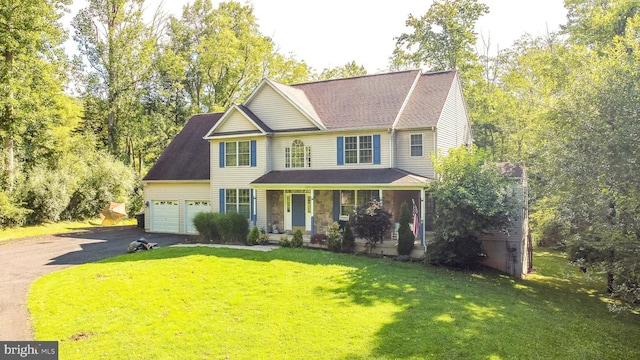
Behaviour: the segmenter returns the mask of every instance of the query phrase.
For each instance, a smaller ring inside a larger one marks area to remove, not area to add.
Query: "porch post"
[[[314,213],[315,201],[315,190],[313,189],[311,189],[311,210],[310,208],[311,216],[311,234],[312,236],[315,235],[315,222],[314,217],[315,211]]]
[[[425,215],[426,203],[425,194],[425,190],[424,188],[420,190],[420,207],[421,205],[420,214],[420,230],[421,244],[425,249],[425,255],[426,253],[425,232]]]

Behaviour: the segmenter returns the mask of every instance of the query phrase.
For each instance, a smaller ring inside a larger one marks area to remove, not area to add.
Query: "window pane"
[[[359,145],[360,149],[359,160],[360,163],[372,163],[372,154],[373,156],[372,147],[372,136],[359,136]]]
[[[228,213],[236,213],[237,211],[237,190],[235,189],[226,189],[226,205],[225,212]]]
[[[251,216],[250,211],[250,190],[248,189],[239,189],[238,192],[238,213],[244,215],[249,220]]]
[[[225,165],[228,166],[237,166],[237,143],[235,142],[228,142],[226,143],[225,144]]]
[[[291,149],[289,148],[285,148],[285,168],[291,168]]]
[[[346,164],[358,163],[358,151],[357,153],[358,143],[357,145],[358,138],[354,136],[352,137],[346,137],[344,138],[345,160],[344,158]]]
[[[342,191],[341,192],[341,215],[350,215],[355,207],[355,191],[353,190],[344,190]]]
[[[249,166],[250,164],[250,142],[248,141],[241,141],[243,142],[238,142],[238,166]]]
[[[357,193],[357,198],[358,200],[356,205],[366,205],[371,201],[375,199],[375,200],[379,200],[379,191],[377,190],[358,190]]]
[[[422,134],[412,134],[411,137],[411,156],[422,156],[423,154],[422,138]]]
[[[311,148],[312,147],[308,146],[306,148],[306,155],[307,167],[310,168],[311,166]]]
[[[291,167],[296,168],[300,168],[304,167],[304,144],[299,140],[295,140],[292,145],[291,152]]]

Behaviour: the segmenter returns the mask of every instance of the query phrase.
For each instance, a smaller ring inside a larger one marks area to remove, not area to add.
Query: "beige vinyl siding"
[[[452,86],[449,92],[437,125],[437,146],[446,156],[448,149],[457,147],[463,144],[468,144],[471,140],[471,134],[469,124],[467,111],[462,94],[462,90],[458,81],[454,81]]]
[[[233,110],[233,111],[225,121],[216,129],[215,133],[223,133],[243,131],[251,131],[257,129],[244,115],[237,110]]]
[[[363,131],[361,132],[352,132],[323,134],[300,136],[280,136],[272,138],[272,150],[273,170],[296,170],[285,168],[285,148],[290,147],[295,139],[299,139],[304,142],[304,146],[311,146],[311,169],[315,170],[361,168],[389,168],[389,135],[387,131]],[[337,165],[337,136],[357,136],[359,135],[380,135],[380,139],[381,163],[376,165],[372,164],[353,164]]]
[[[235,189],[242,188],[250,188],[250,183],[257,178],[265,174],[269,166],[267,157],[269,152],[267,150],[268,138],[264,137],[253,138],[229,139],[229,141],[239,141],[256,140],[256,167],[245,166],[237,167],[232,167],[226,166],[220,169],[219,158],[219,144],[222,140],[210,141],[210,149],[211,186],[210,191],[211,195],[212,209],[218,213],[220,204],[219,193],[220,188],[231,188]]]
[[[270,85],[266,84],[246,106],[256,115],[269,127],[274,130],[283,130],[316,127],[313,123],[288,101],[275,91]]]
[[[187,200],[210,200],[210,186],[208,182],[200,182],[196,183],[190,182],[147,182],[144,187],[144,198],[145,204],[154,200],[174,200],[179,202],[179,233],[185,233],[185,226],[184,222],[185,214],[185,204]],[[151,222],[150,213],[150,207],[145,206],[145,231],[149,231]]]
[[[434,178],[434,169],[430,157],[431,153],[434,152],[434,132],[431,130],[403,131],[396,131],[396,146],[395,150],[396,158],[396,167],[412,173],[431,178]],[[411,156],[411,135],[422,134],[422,156]]]

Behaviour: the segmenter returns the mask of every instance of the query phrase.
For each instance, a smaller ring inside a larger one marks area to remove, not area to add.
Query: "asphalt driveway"
[[[149,234],[134,226],[112,227],[91,228],[84,231],[65,234],[48,235],[8,241],[0,243],[0,340],[7,341],[33,340],[33,335],[26,305],[27,293],[32,282],[44,275],[62,269],[76,265],[92,262],[126,253],[127,247],[130,242],[143,237],[152,242],[157,242],[162,247],[184,242],[190,237],[184,235],[166,234]]]

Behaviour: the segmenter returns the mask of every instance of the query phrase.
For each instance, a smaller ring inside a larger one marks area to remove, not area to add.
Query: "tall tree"
[[[325,68],[320,74],[316,76],[315,80],[327,80],[334,79],[347,78],[367,75],[367,72],[363,65],[358,65],[355,61],[351,61],[340,67],[329,68]]]
[[[42,93],[61,90],[62,79],[59,70],[60,63],[65,61],[59,49],[66,35],[59,22],[65,6],[69,4],[69,0],[40,1],[34,0],[16,0],[0,4],[0,134],[3,140],[5,174],[12,184],[15,170],[14,151],[16,139],[24,130],[27,123],[36,119],[39,111],[46,109],[49,97]]]
[[[417,17],[411,14],[406,22],[406,26],[412,29],[412,32],[401,34],[396,40],[396,45],[391,60],[392,68],[401,68],[409,66],[418,67],[425,66],[432,71],[460,69],[464,74],[472,67],[477,67],[477,55],[474,49],[477,39],[475,31],[475,25],[478,19],[489,11],[487,6],[475,0],[436,0],[431,6],[425,15]]]
[[[87,87],[91,92],[90,96],[103,102],[104,113],[95,114],[100,118],[95,120],[106,123],[107,135],[107,144],[112,153],[118,156],[128,155],[127,158],[131,161],[133,142],[140,134],[136,132],[136,121],[141,121],[139,110],[139,100],[143,92],[142,84],[149,77],[161,26],[161,16],[157,11],[150,23],[145,23],[143,16],[145,0],[90,0],[88,7],[81,9],[72,22],[75,32],[74,38],[78,43],[80,52],[86,59],[91,67],[88,75],[89,83]]]
[[[188,93],[192,112],[224,110],[234,103],[244,98],[254,89],[265,75],[287,83],[289,79],[297,80],[305,77],[309,70],[306,64],[297,62],[291,57],[285,57],[278,54],[271,39],[261,34],[251,5],[242,5],[236,2],[221,2],[217,8],[213,7],[210,0],[196,0],[193,4],[184,6],[181,20],[172,18],[169,30],[171,41],[170,50],[181,59],[184,66],[184,89]]]

